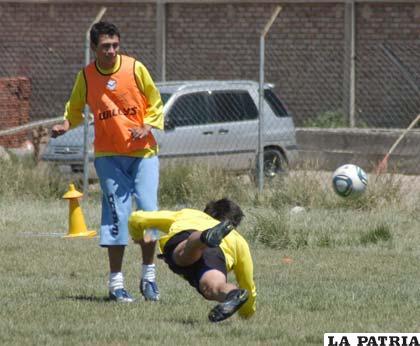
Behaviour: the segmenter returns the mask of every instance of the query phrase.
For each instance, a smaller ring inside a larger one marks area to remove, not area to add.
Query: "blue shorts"
[[[132,211],[132,196],[134,196],[137,209],[148,211],[155,211],[158,207],[157,197],[159,178],[159,161],[157,156],[146,158],[141,158],[122,156],[109,156],[105,157],[96,157],[94,163],[95,167],[103,194],[102,199],[102,210],[100,234],[100,246],[128,245],[128,219]]]

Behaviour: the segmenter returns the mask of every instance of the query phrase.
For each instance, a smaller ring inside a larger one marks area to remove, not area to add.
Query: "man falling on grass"
[[[210,312],[208,316],[211,322],[218,322],[226,319],[239,310],[239,315],[246,318],[251,316],[255,311],[256,289],[253,278],[253,262],[247,242],[234,228],[238,226],[243,217],[243,213],[239,206],[228,199],[209,202],[203,212],[195,209],[184,209],[177,211],[137,211],[132,213],[129,219],[129,232],[135,242],[142,240],[146,229],[158,229],[166,234],[160,238],[159,243],[163,258],[173,272],[181,276],[191,284],[206,299],[220,302]],[[234,271],[238,286],[227,282],[227,272]]]

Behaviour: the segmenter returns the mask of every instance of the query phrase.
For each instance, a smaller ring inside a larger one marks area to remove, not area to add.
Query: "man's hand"
[[[145,124],[144,127],[132,128],[128,129],[131,134],[132,141],[133,140],[135,140],[140,139],[146,137],[149,133],[151,129],[151,125]]]
[[[51,137],[54,138],[55,138],[62,135],[67,132],[70,127],[70,124],[68,120],[66,120],[61,124],[57,124],[52,127],[51,132]]]

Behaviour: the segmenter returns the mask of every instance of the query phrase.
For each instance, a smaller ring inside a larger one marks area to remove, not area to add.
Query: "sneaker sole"
[[[109,299],[110,301],[120,303],[131,303],[135,302],[135,299],[131,298],[133,299],[128,299],[126,298],[122,299],[118,299],[114,297],[111,297],[110,295]]]

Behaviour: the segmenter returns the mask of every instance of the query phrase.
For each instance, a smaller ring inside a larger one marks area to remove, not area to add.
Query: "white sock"
[[[145,279],[151,282],[155,282],[156,278],[156,271],[155,264],[147,264],[149,265],[143,264],[142,267],[142,279]]]
[[[114,292],[115,290],[124,288],[124,280],[122,272],[114,272],[116,273],[111,273],[109,274],[109,278],[108,285],[110,292]]]

